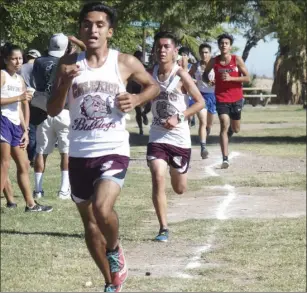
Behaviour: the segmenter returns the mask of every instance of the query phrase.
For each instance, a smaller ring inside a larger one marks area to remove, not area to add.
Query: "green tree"
[[[259,41],[261,40],[265,41],[266,36],[273,32],[273,28],[270,21],[268,19],[261,16],[262,14],[259,5],[258,1],[249,1],[242,11],[242,13],[238,14],[234,17],[233,22],[244,32],[242,36],[246,39],[246,43],[242,54],[242,58],[245,62],[249,55],[250,50],[254,47],[256,47]]]
[[[45,50],[48,44],[48,40],[52,34],[62,32],[68,34],[75,33],[77,28],[76,23],[76,18],[80,8],[80,2],[75,0],[68,0],[64,1],[56,0],[43,1],[33,0],[0,0],[0,34],[2,43],[8,41],[17,44],[23,48],[26,48],[32,46],[40,50]]]
[[[216,38],[217,32],[222,33],[220,23],[231,21],[239,12],[243,10],[247,1],[241,0],[237,1],[231,0],[226,1],[216,0],[209,1],[195,0],[185,1],[171,0],[147,1],[123,0],[118,2],[118,6],[120,13],[120,18],[123,23],[128,23],[133,20],[139,20],[158,21],[161,25],[161,29],[166,30],[171,30],[175,32],[181,44],[189,47],[194,56],[198,57],[198,48],[200,43],[204,41],[209,41]]]
[[[198,47],[199,43],[205,40],[209,40],[213,37],[212,31],[219,31],[218,25],[222,22],[229,21],[242,10],[246,2],[245,0],[229,0],[227,1],[215,0],[205,2],[201,0],[180,1],[174,0],[145,1],[125,0],[107,0],[103,2],[116,8],[119,16],[119,24],[111,41],[111,46],[118,48],[122,51],[131,53],[137,49],[138,45],[142,45],[142,30],[129,26],[129,22],[135,20],[149,20],[161,22],[161,28],[165,29],[170,28],[177,33],[179,39],[183,45],[187,45],[197,57]],[[14,42],[24,48],[32,46],[42,50],[46,49],[50,35],[57,32],[62,32],[76,35],[78,31],[77,21],[80,5],[90,1],[84,0],[48,0],[44,1],[36,0],[0,0],[0,14],[1,40]],[[152,36],[156,31],[153,29],[148,29],[147,34]]]
[[[258,2],[263,17],[270,21],[279,43],[279,49],[275,63],[274,70],[274,77],[273,92],[276,93],[281,103],[292,104],[301,103],[303,102],[304,90],[303,84],[307,82],[306,69],[306,36],[307,14],[307,5],[306,1],[299,0],[273,1],[262,0]]]
[[[304,92],[303,83],[306,82],[306,18],[307,14],[306,5],[306,1],[298,0],[286,0],[282,1],[272,0],[256,0],[249,1],[245,8],[241,14],[237,14],[234,20],[239,27],[245,31],[244,35],[247,40],[243,53],[243,59],[246,60],[251,49],[257,45],[260,40],[265,40],[268,35],[272,35],[278,39],[279,45],[279,49],[274,66],[274,81],[272,91],[278,95],[276,102],[287,103],[301,103],[303,100]]]

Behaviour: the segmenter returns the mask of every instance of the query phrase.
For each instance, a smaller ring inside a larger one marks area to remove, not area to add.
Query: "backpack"
[[[46,120],[48,116],[47,111],[47,103],[51,96],[51,89],[55,79],[57,66],[56,65],[52,68],[51,72],[47,85],[47,89],[43,92],[35,91],[32,99],[30,105],[30,123],[36,126],[40,124],[45,120]]]

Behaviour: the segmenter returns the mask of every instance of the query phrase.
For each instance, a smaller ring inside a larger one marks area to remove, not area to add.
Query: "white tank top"
[[[85,52],[80,53],[77,59],[77,63],[80,67],[81,71],[80,75],[73,79],[72,85],[68,94],[68,99],[71,122],[69,135],[70,141],[70,146],[69,155],[73,157],[95,157],[104,156],[110,154],[117,154],[126,156],[130,156],[129,138],[129,134],[126,130],[126,121],[124,115],[115,105],[115,98],[118,93],[126,92],[126,88],[120,77],[118,66],[118,51],[109,49],[108,55],[104,65],[99,68],[92,68],[88,66],[85,56]]]
[[[24,82],[21,76],[17,74],[15,74],[12,76],[4,70],[0,71],[5,73],[5,83],[1,88],[1,98],[9,98],[21,95],[23,93],[24,87]],[[20,125],[21,121],[20,123],[19,112],[20,102],[16,102],[7,105],[1,106],[1,114],[9,119],[12,123],[16,125]]]
[[[171,130],[165,128],[163,125],[168,118],[180,112],[185,111],[188,107],[189,103],[189,99],[188,95],[182,93],[177,90],[177,88],[173,89],[171,92],[167,92],[167,89],[176,75],[177,71],[181,68],[175,63],[174,66],[167,80],[162,83],[158,78],[158,66],[154,66],[153,77],[158,83],[160,87],[160,95],[155,98],[152,102],[152,110],[153,120],[150,131],[149,142],[160,143],[165,143],[173,145],[184,148],[191,148],[191,143],[190,132],[187,120],[181,123],[177,124],[175,128]]]
[[[215,89],[215,87],[214,86],[210,86],[202,80],[202,76],[204,72],[200,64],[200,62],[197,62],[197,68],[195,74],[195,78],[197,81],[197,86],[201,93],[214,93]],[[214,80],[215,78],[215,74],[213,68],[209,73],[209,80]]]

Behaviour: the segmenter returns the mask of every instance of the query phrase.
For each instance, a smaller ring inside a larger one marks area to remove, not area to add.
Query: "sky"
[[[268,37],[266,42],[261,40],[256,47],[252,48],[246,61],[246,65],[250,74],[255,74],[259,76],[264,75],[268,77],[273,77],[273,69],[277,51],[278,51],[278,43],[277,39],[272,39]],[[237,52],[240,56],[242,54],[245,44],[246,40],[241,36],[235,36],[235,41],[234,45],[241,49]]]

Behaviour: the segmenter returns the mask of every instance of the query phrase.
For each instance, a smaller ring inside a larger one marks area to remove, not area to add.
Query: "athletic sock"
[[[200,142],[201,149],[205,149],[206,147],[206,142]]]
[[[228,156],[223,156],[223,161],[228,161]]]
[[[106,252],[109,253],[117,252],[119,248],[119,247],[118,245],[115,249],[109,250],[111,249],[106,249]]]
[[[60,191],[65,192],[67,192],[69,189],[70,184],[69,179],[69,172],[67,171],[61,171],[61,184]]]
[[[35,192],[41,192],[42,190],[43,177],[43,173],[35,173]]]

